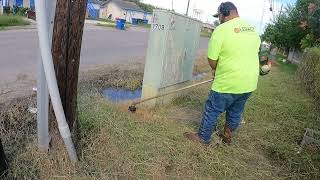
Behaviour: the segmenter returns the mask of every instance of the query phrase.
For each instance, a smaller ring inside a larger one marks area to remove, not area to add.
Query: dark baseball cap
[[[222,2],[218,8],[218,12],[212,16],[216,18],[223,12],[221,11],[223,8],[226,9],[227,11],[236,10],[237,10],[237,7],[231,2],[223,2],[223,4]]]

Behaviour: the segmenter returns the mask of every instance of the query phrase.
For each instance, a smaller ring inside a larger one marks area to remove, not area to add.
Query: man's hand
[[[214,79],[215,75],[215,74],[218,61],[216,60],[212,60],[208,58],[208,62],[212,70],[212,75]]]

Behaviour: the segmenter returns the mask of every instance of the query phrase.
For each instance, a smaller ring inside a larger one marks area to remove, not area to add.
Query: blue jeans
[[[212,134],[216,127],[220,113],[226,112],[226,125],[233,131],[238,128],[241,122],[241,116],[244,110],[245,104],[252,93],[236,94],[221,93],[210,91],[208,99],[206,102],[201,124],[198,133],[199,137],[206,143],[210,143]]]

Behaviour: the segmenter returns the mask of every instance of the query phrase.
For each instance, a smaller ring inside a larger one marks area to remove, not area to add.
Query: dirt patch
[[[318,144],[307,144],[309,145],[305,145],[305,149],[309,152],[313,154],[319,153],[320,147]]]

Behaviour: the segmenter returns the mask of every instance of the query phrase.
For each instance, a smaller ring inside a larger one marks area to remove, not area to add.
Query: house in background
[[[100,17],[105,18],[107,18],[113,20],[120,19],[124,19],[128,22],[132,23],[133,24],[147,24],[151,23],[152,14],[143,10],[136,4],[135,3],[121,0],[108,0],[108,1],[104,3],[100,11]]]
[[[87,2],[87,6],[86,17],[88,18],[97,19],[102,17],[99,16],[101,7],[103,4],[104,3],[98,0],[88,0]]]
[[[11,7],[11,8],[15,6],[19,7],[23,7],[33,9],[35,8],[35,0],[0,0],[0,6],[3,7]]]
[[[207,31],[205,32],[212,33],[214,31],[215,27],[213,24],[207,23],[203,23],[202,27],[202,31]]]

